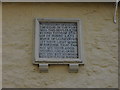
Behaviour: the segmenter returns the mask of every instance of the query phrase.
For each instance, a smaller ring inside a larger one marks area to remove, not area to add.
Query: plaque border
[[[34,40],[34,55],[33,64],[40,64],[44,63],[55,64],[69,64],[71,63],[84,64],[84,54],[83,50],[84,52],[83,48],[84,50],[83,45],[83,32],[82,27],[81,23],[82,24],[80,19],[78,18],[35,18],[35,25]],[[39,22],[76,22],[77,24],[77,28],[78,36],[77,34],[78,38],[78,58],[74,59],[75,58],[66,58],[68,59],[64,58],[66,59],[62,58],[39,58]]]

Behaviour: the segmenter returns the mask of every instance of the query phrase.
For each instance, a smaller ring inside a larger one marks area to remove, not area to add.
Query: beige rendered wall
[[[84,88],[117,88],[118,86],[118,45],[118,24],[114,24],[113,21],[114,7],[114,3],[3,3],[3,84],[2,82],[3,87],[22,88],[36,88],[34,87],[41,88]],[[79,71],[79,73],[68,73],[68,66],[66,65],[50,65],[49,69],[49,73],[39,73],[39,70],[38,65],[34,65],[32,64],[33,46],[33,37],[32,37],[34,33],[34,18],[36,18],[37,17],[42,18],[46,17],[51,18],[49,17],[58,18],[78,18],[82,19],[84,35],[85,60],[85,64],[84,66],[80,66]]]

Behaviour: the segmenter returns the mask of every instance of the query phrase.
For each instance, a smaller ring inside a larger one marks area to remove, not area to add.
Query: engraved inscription
[[[77,23],[73,22],[56,22],[58,23],[52,22],[40,22],[39,39],[40,40],[39,47],[39,57],[42,58],[78,58],[78,44],[77,29]]]

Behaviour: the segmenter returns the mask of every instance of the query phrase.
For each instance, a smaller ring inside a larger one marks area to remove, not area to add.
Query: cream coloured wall
[[[36,88],[34,87],[41,88],[66,88],[64,87],[73,88],[117,88],[118,86],[118,51],[118,25],[113,23],[114,4],[112,3],[3,3],[3,75],[3,82],[2,84],[4,88],[10,87],[15,88]],[[51,18],[49,17],[56,18],[78,18],[82,19],[83,24],[84,36],[85,59],[85,64],[84,66],[80,66],[79,71],[79,73],[68,73],[68,66],[66,65],[50,65],[49,69],[49,73],[39,73],[39,69],[37,65],[32,65],[33,46],[34,22],[34,18],[36,18],[37,17],[42,18],[46,17]]]

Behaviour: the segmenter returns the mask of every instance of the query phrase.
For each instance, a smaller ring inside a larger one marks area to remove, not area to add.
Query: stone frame
[[[35,42],[34,47],[34,54],[35,52],[34,57],[33,64],[39,64],[39,66],[41,66],[45,68],[49,67],[48,66],[48,64],[71,64],[70,67],[71,67],[75,65],[76,67],[76,65],[78,66],[80,64],[84,64],[84,55],[83,50],[84,52],[83,47],[83,35],[81,21],[79,18],[36,18],[35,21],[35,32],[34,36],[35,34],[34,38]],[[66,59],[62,58],[64,59],[58,58],[39,58],[39,22],[76,22],[77,24],[77,28],[78,36],[77,34],[78,38],[78,48],[79,46],[78,51],[78,55],[79,57],[75,59],[70,58]],[[47,70],[42,70],[45,71]],[[72,65],[73,63],[74,65]]]

